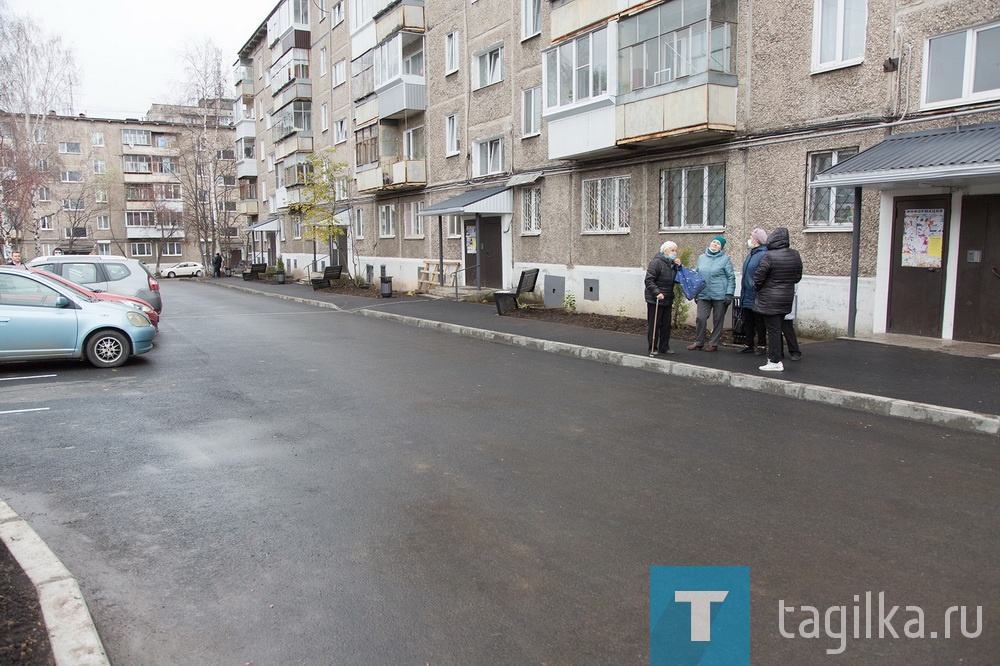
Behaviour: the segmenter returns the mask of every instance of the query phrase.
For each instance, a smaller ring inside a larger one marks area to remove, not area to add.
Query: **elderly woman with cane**
[[[648,331],[647,335],[649,354],[653,357],[663,354],[674,354],[669,345],[672,307],[674,290],[675,275],[682,262],[677,256],[677,244],[671,241],[666,241],[661,245],[660,250],[649,263],[644,281],[647,310]]]

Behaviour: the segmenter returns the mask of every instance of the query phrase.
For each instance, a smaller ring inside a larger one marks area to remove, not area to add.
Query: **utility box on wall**
[[[599,280],[594,278],[584,278],[584,299],[587,300],[599,301]]]
[[[546,274],[544,280],[544,306],[548,308],[556,308],[563,307],[565,303],[565,277]]]

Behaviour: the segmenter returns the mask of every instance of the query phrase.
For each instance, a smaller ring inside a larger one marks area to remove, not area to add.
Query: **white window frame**
[[[106,256],[110,256],[112,254],[111,241],[97,241],[95,244],[96,251],[98,255]]]
[[[40,186],[37,191],[37,198],[38,202],[51,202],[51,191],[49,187],[45,186]]]
[[[363,239],[365,235],[364,210],[360,208],[354,210],[355,239]]]
[[[92,145],[95,147],[104,147],[105,145],[104,133],[102,132],[96,131],[92,133]]]
[[[326,76],[328,72],[327,47],[322,47],[319,54],[320,76]]]
[[[59,154],[82,154],[82,144],[79,142],[59,142]]]
[[[103,189],[95,189],[95,203],[108,203],[108,192]]]
[[[93,160],[93,173],[96,175],[102,175],[107,173],[106,162],[105,160]]]
[[[130,245],[130,257],[149,257],[153,256],[152,247],[152,243],[146,242],[132,242]]]
[[[394,238],[396,234],[395,231],[395,204],[387,204],[378,206],[379,222],[379,238]]]
[[[425,160],[425,152],[424,125],[405,130],[403,134],[402,151],[404,160]]]
[[[162,244],[163,250],[163,256],[183,256],[183,246],[181,242],[175,241],[167,241]]]
[[[542,88],[541,85],[522,91],[522,138],[538,136],[541,134],[542,104]]]
[[[102,231],[106,230],[110,230],[110,215],[99,215],[96,219],[97,229]]]
[[[475,142],[473,148],[473,176],[477,177],[500,173],[504,172],[504,137],[492,137]]]
[[[859,153],[858,146],[838,149],[812,152],[807,157],[808,180],[806,197],[805,226],[810,229],[848,229],[853,227],[854,195],[854,187],[835,188],[837,187],[812,188],[808,186],[820,172],[837,164],[841,161]],[[823,205],[824,218],[821,222],[814,218],[814,212],[819,206],[818,200],[828,197]],[[847,212],[841,215],[842,222],[837,221],[838,207]],[[829,161],[824,161],[821,166],[817,163],[825,157],[829,157]]]
[[[458,215],[449,215],[447,218],[447,238],[461,238],[463,225],[462,222],[462,217]]]
[[[457,30],[448,33],[445,37],[445,75],[453,74],[459,70],[459,33]]]
[[[320,115],[320,119],[321,131],[325,132],[329,130],[329,120],[328,103],[324,102],[321,106]]]
[[[867,37],[867,0],[814,0],[812,71],[816,73],[857,65],[863,62]],[[860,29],[861,33],[856,53],[845,53],[852,29]],[[833,53],[828,56],[823,53],[824,38],[831,36],[833,40]],[[856,26],[850,22],[853,12],[861,13]],[[828,14],[832,9],[833,17]]]
[[[933,36],[925,40],[921,98],[923,108],[931,109],[1000,98],[1000,83],[998,87],[975,91],[976,59],[979,54],[980,35],[989,32],[991,37],[996,37],[1000,32],[1000,23],[995,22],[990,24],[973,27],[958,31]],[[933,43],[941,44],[946,40],[955,40],[964,35],[964,51],[961,70],[957,68],[940,68],[944,71],[935,71],[935,55],[931,51]],[[932,76],[940,76],[950,80],[961,79],[961,96],[937,99],[932,101],[928,100]],[[994,53],[994,59],[1000,59],[999,49],[984,49],[984,53]]]
[[[504,47],[502,43],[491,46],[485,51],[475,54],[473,61],[473,91],[492,85],[498,84],[504,80]]]
[[[39,229],[43,231],[49,231],[53,230],[52,217],[51,215],[46,215],[39,218]]]
[[[347,118],[342,118],[335,121],[333,126],[334,132],[334,144],[338,144],[346,142],[348,138],[347,122]]]
[[[338,87],[346,82],[346,60],[343,59],[333,64],[333,78],[332,87]]]
[[[583,180],[581,184],[582,234],[618,234],[630,232],[630,209],[631,205],[630,176],[626,175]],[[588,204],[591,199],[597,199],[596,208],[608,215],[601,214],[601,219],[594,219],[593,213],[594,209]],[[604,201],[610,196],[610,201]]]
[[[522,26],[521,36],[523,41],[541,34],[541,0],[522,0],[521,4]]]
[[[545,109],[553,109],[609,96],[614,74],[611,68],[617,66],[611,55],[611,35],[607,26],[579,36],[556,47],[543,52],[543,84],[545,95]],[[587,43],[587,62],[581,65],[577,61],[577,52],[583,42]],[[579,84],[582,75],[587,83],[587,93],[583,96]],[[564,69],[570,73],[569,80],[563,80],[562,73]]]
[[[62,171],[60,174],[60,180],[64,183],[80,183],[84,182],[83,171],[71,170],[69,171]]]
[[[660,231],[675,231],[688,229],[707,230],[721,230],[725,228],[727,184],[725,164],[712,164],[660,170],[660,218],[659,227]],[[674,175],[680,176],[679,192],[680,198],[678,210],[680,225],[671,225],[669,218],[669,202],[668,181]],[[698,173],[701,180],[701,188],[698,194],[701,207],[700,224],[688,224],[694,212],[691,208],[691,178],[694,173]],[[711,193],[713,178],[719,178],[721,173],[722,181],[722,203],[713,200]],[[711,217],[712,211],[720,211],[722,220]]]
[[[445,153],[447,157],[455,156],[460,154],[459,119],[458,114],[453,114],[446,117],[446,132],[445,130],[446,140]]]
[[[333,3],[331,9],[332,21],[334,26],[338,25],[344,21],[344,4],[343,0]]]
[[[536,236],[541,234],[541,188],[535,187],[522,189],[522,223],[521,236]]]
[[[404,202],[404,238],[411,239],[424,239],[424,218],[420,217],[419,213],[423,207],[423,202],[417,201],[413,202]]]

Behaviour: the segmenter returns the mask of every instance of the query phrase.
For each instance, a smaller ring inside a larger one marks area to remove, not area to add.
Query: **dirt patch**
[[[24,573],[5,545],[0,542],[0,664],[15,666],[47,666],[55,663],[34,586]]]

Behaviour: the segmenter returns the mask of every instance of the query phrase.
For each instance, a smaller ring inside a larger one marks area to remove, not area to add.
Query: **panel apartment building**
[[[751,229],[786,227],[806,266],[797,301],[798,326],[814,335],[892,332],[1000,343],[1000,295],[989,267],[1000,264],[1000,21],[995,3],[839,0],[788,2],[575,0],[435,0],[282,1],[238,53],[236,115],[240,210],[247,214],[253,253],[272,264],[278,255],[300,272],[338,262],[356,274],[383,265],[399,290],[416,289],[425,263],[443,261],[461,284],[509,288],[523,269],[539,267],[545,303],[559,307],[571,296],[581,310],[641,317],[644,267],[665,239],[700,255],[713,235],[724,234],[735,266],[741,266]],[[342,194],[332,215],[347,232],[332,252],[304,239],[295,212],[311,151],[345,164]]]
[[[144,120],[120,120],[51,114],[33,119],[29,147],[16,148],[33,154],[38,186],[29,219],[20,225],[18,236],[7,241],[27,259],[59,250],[66,254],[100,254],[125,256],[142,260],[152,267],[185,260],[202,261],[221,250],[231,264],[241,260],[242,236],[236,218],[236,185],[231,100],[189,106],[154,104]],[[12,130],[21,123],[8,117],[8,125]]]

